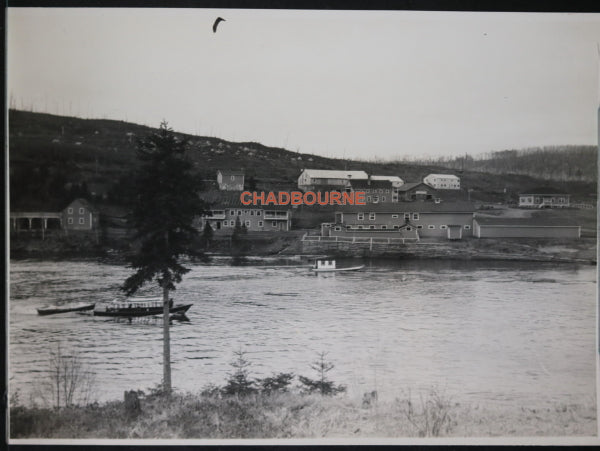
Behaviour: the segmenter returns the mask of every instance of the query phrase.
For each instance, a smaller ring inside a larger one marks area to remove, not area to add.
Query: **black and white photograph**
[[[176,8],[7,7],[6,12],[6,297],[7,435],[10,444],[226,444],[535,444],[598,445],[598,380],[597,211],[600,98],[600,13],[562,13]]]

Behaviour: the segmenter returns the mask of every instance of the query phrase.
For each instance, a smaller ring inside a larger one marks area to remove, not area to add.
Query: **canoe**
[[[47,315],[63,313],[71,312],[86,311],[93,310],[95,306],[95,303],[89,304],[80,304],[74,304],[62,306],[46,306],[36,309],[39,315]]]
[[[108,306],[100,310],[94,310],[94,316],[121,317],[137,317],[159,315],[163,315],[163,305],[147,306],[138,306],[133,303],[126,306],[120,306],[114,307]],[[176,313],[180,312],[184,313],[194,304],[179,304],[175,305],[172,305],[169,310],[170,313]]]

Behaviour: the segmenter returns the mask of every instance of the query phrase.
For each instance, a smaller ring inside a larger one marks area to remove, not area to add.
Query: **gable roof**
[[[430,190],[434,191],[438,191],[436,189],[427,184],[423,182],[413,182],[409,183],[405,183],[396,189],[400,192],[405,192],[422,185]]]
[[[301,175],[306,174],[312,178],[333,178],[356,179],[367,179],[368,177],[367,173],[363,171],[332,170],[310,169],[304,169]]]
[[[350,180],[351,187],[355,189],[359,188],[364,189],[392,189],[392,182],[388,180],[372,180],[374,179],[368,180],[361,179],[359,180]]]
[[[230,175],[239,176],[244,176],[245,174],[245,173],[241,171],[223,170],[218,170],[218,173],[220,173],[223,175],[227,175],[232,176]]]
[[[523,195],[548,194],[552,194],[569,195],[563,191],[561,191],[552,187],[544,186],[546,187],[537,187],[530,190],[524,191],[518,195]]]
[[[477,216],[473,219],[480,225],[498,226],[576,226],[580,225],[573,220],[565,218],[546,218],[542,216],[534,216],[526,218],[511,218],[499,217]]]
[[[474,213],[475,209],[474,204],[470,202],[445,202],[437,203],[430,201],[414,201],[412,202],[404,202],[382,203],[363,205],[346,205],[337,207],[335,211],[344,212],[368,212],[391,213],[407,212],[430,213]]]
[[[231,208],[242,209],[283,210],[291,210],[291,205],[245,205],[240,201],[241,192],[223,191],[207,191],[199,194],[200,198],[210,205],[206,208],[210,210]]]
[[[372,175],[371,178],[371,180],[386,180],[392,182],[403,182],[403,181],[400,177],[396,176],[378,175]]]
[[[451,174],[435,174],[431,173],[433,174],[429,174],[424,178],[431,177],[438,177],[449,178],[453,178],[457,180],[459,180],[459,177],[455,175]]]
[[[98,212],[98,209],[86,199],[84,198],[77,198],[72,201],[64,208],[62,209],[64,210],[72,205],[76,202],[79,202],[83,207],[92,212]]]

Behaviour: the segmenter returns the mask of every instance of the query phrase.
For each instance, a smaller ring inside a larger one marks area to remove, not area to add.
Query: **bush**
[[[342,385],[338,385],[327,379],[326,374],[335,367],[332,363],[325,360],[326,353],[322,351],[319,355],[319,359],[314,362],[310,367],[318,373],[318,379],[314,380],[304,376],[299,376],[299,381],[304,385],[306,392],[311,393],[317,392],[323,395],[333,395],[344,392],[346,391],[346,387]]]

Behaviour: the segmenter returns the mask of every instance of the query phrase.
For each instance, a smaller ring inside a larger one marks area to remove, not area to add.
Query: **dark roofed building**
[[[206,223],[210,224],[213,230],[233,233],[236,221],[245,226],[248,231],[289,231],[291,227],[291,206],[269,205],[244,205],[241,201],[239,192],[211,191],[202,193],[200,197],[209,204],[209,214],[197,219],[196,227],[202,230]]]
[[[407,183],[397,188],[398,201],[431,200],[439,198],[438,190],[422,182],[418,182],[414,183]]]
[[[240,171],[220,170],[217,173],[217,182],[220,190],[229,191],[242,191],[244,188],[244,173]]]
[[[386,180],[375,180],[369,179],[367,180],[351,180],[350,184],[351,186],[351,190],[355,192],[365,192],[365,200],[367,204],[376,203],[387,203],[398,201],[396,192],[397,188],[393,187],[392,181]]]
[[[424,201],[371,204],[363,206],[353,205],[340,206],[335,213],[335,222],[327,228],[322,227],[322,231],[327,231],[328,236],[363,237],[396,237],[403,238],[408,234],[415,232],[416,238],[426,238],[460,239],[464,236],[472,236],[474,205],[469,202],[445,202],[439,203]]]

